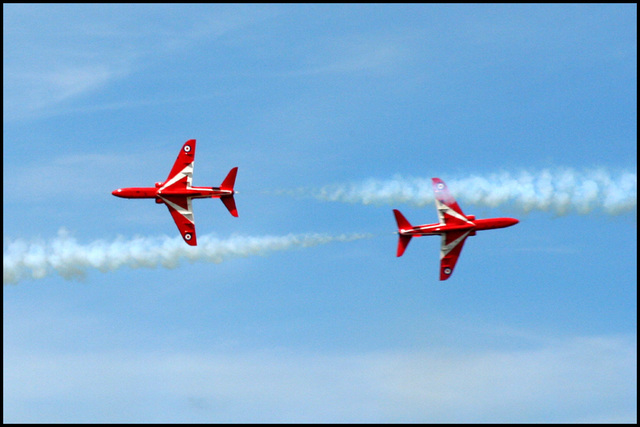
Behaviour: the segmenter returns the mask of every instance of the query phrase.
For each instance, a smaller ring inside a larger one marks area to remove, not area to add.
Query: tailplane
[[[233,190],[235,182],[238,169],[238,167],[234,167],[228,174],[227,176],[222,183],[220,187],[223,190]]]
[[[399,211],[395,209],[393,211],[395,216],[399,231],[405,229],[412,229],[413,227],[400,211]]]
[[[227,196],[223,196],[220,198],[224,205],[228,209],[232,216],[238,217],[238,214],[234,198],[234,186],[238,168],[234,167],[228,174],[222,183],[220,187],[221,190],[228,190],[232,191],[231,195]]]
[[[229,196],[225,196],[221,197],[221,200],[226,207],[228,209],[232,216],[237,217],[238,217],[238,214],[235,202],[234,197],[233,195]]]
[[[397,252],[397,257],[398,257],[402,256],[408,245],[411,240],[412,236],[408,235],[399,235],[399,238]]]
[[[402,256],[411,240],[412,236],[408,235],[402,234],[402,231],[414,228],[403,215],[400,211],[394,209],[393,211],[395,216],[398,227],[399,238],[397,250],[397,257]]]

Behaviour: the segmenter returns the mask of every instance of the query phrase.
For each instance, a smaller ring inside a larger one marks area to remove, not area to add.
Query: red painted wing
[[[465,230],[461,231],[455,231],[443,233],[441,237],[441,257],[440,280],[447,280],[451,275],[459,257],[465,241],[471,231],[472,230]]]
[[[454,198],[450,193],[444,181],[438,178],[432,178],[432,184],[435,197],[435,201],[440,223],[445,224],[456,225],[467,224],[469,222]]]
[[[161,196],[161,198],[168,208],[180,233],[187,244],[193,246],[197,245],[196,233],[192,209],[192,198],[175,196]]]
[[[171,188],[175,189],[176,187],[187,188],[191,187],[191,183],[193,172],[193,165],[195,157],[196,141],[197,140],[193,139],[186,142],[181,149],[179,154],[167,178],[162,187],[163,189],[171,187]]]

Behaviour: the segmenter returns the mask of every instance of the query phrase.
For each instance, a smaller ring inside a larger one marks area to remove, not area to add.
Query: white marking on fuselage
[[[439,232],[442,227],[446,225],[444,224],[436,224],[432,225],[422,226],[416,227],[417,231],[427,233],[435,232]]]

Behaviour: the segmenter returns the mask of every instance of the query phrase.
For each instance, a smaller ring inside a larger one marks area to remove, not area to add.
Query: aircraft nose
[[[121,189],[119,189],[112,191],[112,193],[111,194],[115,196],[119,196],[119,194],[121,191]]]

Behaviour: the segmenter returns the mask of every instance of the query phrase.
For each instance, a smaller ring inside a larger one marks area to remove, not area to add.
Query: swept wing
[[[195,155],[196,144],[196,140],[193,139],[186,142],[181,149],[179,154],[167,178],[161,187],[161,190],[170,189],[178,189],[191,188]]]
[[[432,182],[435,198],[435,202],[440,224],[457,225],[463,225],[469,223],[469,221],[464,214],[454,198],[450,193],[445,183],[440,178],[432,178]]]
[[[168,208],[180,233],[187,244],[193,246],[197,245],[195,226],[192,207],[192,197],[180,196],[162,195],[161,192],[165,190],[178,190],[191,188],[196,144],[196,140],[189,140],[183,145],[167,179],[160,187],[160,191],[158,195]]]
[[[473,226],[473,224],[464,214],[454,198],[450,193],[446,184],[440,178],[432,178],[432,182],[435,198],[435,202],[440,224],[463,226],[466,225]],[[449,278],[453,271],[462,250],[465,241],[472,229],[468,230],[459,230],[442,233],[441,238],[441,253],[440,280],[445,280]]]
[[[441,251],[440,256],[441,260],[440,265],[440,280],[447,280],[452,274],[463,247],[465,241],[472,230],[463,230],[461,231],[454,231],[443,233],[441,236]]]

